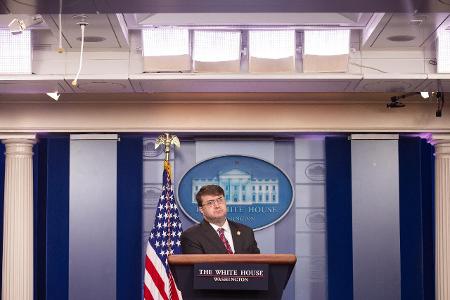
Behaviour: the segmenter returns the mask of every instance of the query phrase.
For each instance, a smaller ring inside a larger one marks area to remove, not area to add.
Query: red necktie
[[[223,243],[226,249],[228,254],[233,254],[233,252],[230,245],[228,241],[224,235],[224,229],[222,228],[218,228],[217,231],[219,234],[219,236]]]

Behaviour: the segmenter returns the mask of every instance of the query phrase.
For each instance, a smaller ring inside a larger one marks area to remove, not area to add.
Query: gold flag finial
[[[180,148],[180,142],[177,136],[168,133],[164,133],[157,137],[156,141],[155,142],[155,149],[157,149],[160,145],[164,145],[166,147],[164,148],[165,154],[165,160],[167,161],[169,160],[170,148],[170,147],[173,143],[176,147]]]

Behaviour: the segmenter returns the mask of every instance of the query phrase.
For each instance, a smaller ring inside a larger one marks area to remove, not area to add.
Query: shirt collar
[[[216,225],[216,224],[209,223],[213,228],[217,233],[217,231],[218,228],[223,228],[225,232],[230,232],[231,234],[231,230],[227,219],[226,219],[224,224],[221,227]]]

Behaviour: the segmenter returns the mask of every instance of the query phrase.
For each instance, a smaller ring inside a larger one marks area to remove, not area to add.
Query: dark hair
[[[204,185],[206,186],[202,186],[196,195],[196,200],[199,207],[203,206],[202,205],[202,201],[201,197],[205,195],[215,195],[219,196],[220,195],[224,196],[225,194],[223,188],[218,185]]]

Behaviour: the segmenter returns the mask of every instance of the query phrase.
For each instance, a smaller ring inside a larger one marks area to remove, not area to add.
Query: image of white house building
[[[254,178],[248,173],[238,169],[233,169],[219,174],[218,177],[207,179],[192,179],[192,202],[196,204],[195,195],[202,186],[213,184],[220,185],[224,190],[227,203],[235,205],[266,204],[279,204],[279,186],[278,179],[262,178]]]

